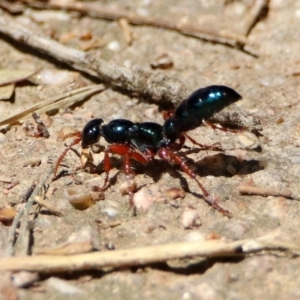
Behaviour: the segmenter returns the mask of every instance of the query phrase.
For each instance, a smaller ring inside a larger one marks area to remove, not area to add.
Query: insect
[[[231,213],[227,210],[221,207],[216,201],[206,190],[197,178],[196,173],[186,164],[185,159],[176,152],[183,147],[186,137],[197,145],[203,146],[189,137],[186,132],[198,127],[215,113],[220,111],[227,106],[243,98],[234,90],[228,87],[215,85],[197,90],[177,106],[173,112],[167,114],[163,125],[152,122],[134,123],[128,120],[122,119],[115,119],[104,125],[102,119],[93,119],[86,124],[81,133],[76,133],[77,137],[59,158],[55,168],[54,174],[56,175],[59,165],[68,151],[72,146],[81,142],[82,148],[86,148],[98,142],[102,136],[109,144],[104,151],[104,156],[103,165],[105,176],[103,190],[107,187],[109,179],[109,171],[112,169],[109,154],[117,154],[124,158],[124,168],[129,188],[130,204],[134,206],[133,199],[133,188],[130,183],[131,175],[131,168],[130,161],[134,160],[142,164],[146,164],[153,160],[156,155],[162,160],[179,165],[181,169],[195,181],[200,189],[206,202],[221,213],[230,217]]]

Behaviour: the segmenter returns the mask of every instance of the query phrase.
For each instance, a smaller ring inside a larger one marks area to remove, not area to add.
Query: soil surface
[[[237,105],[260,119],[262,130],[256,139],[259,150],[245,147],[245,134],[226,132],[202,126],[188,133],[192,138],[204,145],[220,143],[224,151],[200,150],[189,141],[181,151],[205,188],[216,198],[221,206],[231,211],[234,218],[224,216],[204,202],[197,184],[176,166],[157,159],[147,165],[132,163],[137,190],[134,200],[139,205],[150,205],[145,209],[137,208],[137,216],[133,216],[128,195],[123,195],[126,188],[126,177],[122,171],[122,159],[117,156],[113,156],[109,187],[98,200],[83,211],[71,205],[73,194],[88,195],[94,185],[102,186],[105,177],[102,169],[103,151],[94,150],[93,156],[95,168],[80,169],[80,161],[74,151],[68,152],[59,168],[59,178],[52,181],[53,175],[47,182],[47,200],[62,212],[64,216],[56,216],[43,207],[32,224],[32,251],[56,247],[70,240],[87,236],[92,239],[95,249],[127,249],[150,245],[218,238],[230,241],[258,237],[274,233],[279,241],[300,246],[299,228],[300,192],[300,96],[299,79],[300,69],[299,44],[300,2],[295,0],[271,0],[268,7],[249,34],[249,52],[224,45],[186,36],[173,31],[145,26],[131,26],[133,41],[129,46],[117,21],[107,21],[70,11],[26,9],[13,17],[19,22],[70,47],[84,50],[91,38],[98,38],[99,46],[86,50],[101,58],[129,68],[160,72],[181,80],[191,91],[214,84],[231,86],[244,97]],[[236,259],[204,259],[168,262],[164,264],[118,270],[41,277],[39,281],[27,288],[17,288],[18,299],[66,299],[72,294],[79,299],[126,299],[300,299],[300,259],[284,255],[265,254]],[[1,207],[12,205],[20,209],[30,187],[44,177],[72,139],[64,141],[60,138],[65,130],[80,131],[89,120],[96,117],[106,121],[122,118],[136,122],[151,121],[163,124],[162,110],[173,108],[167,104],[159,105],[150,99],[110,87],[75,107],[61,110],[49,116],[41,115],[50,133],[50,138],[38,138],[30,136],[34,123],[32,119],[3,132],[0,137]],[[10,101],[0,101],[0,118],[4,117],[44,99],[84,86],[95,84],[95,80],[1,35],[0,44],[1,69],[35,70],[42,68],[40,81],[26,81],[18,84]],[[111,7],[144,16],[192,23],[208,30],[225,30],[232,33],[238,33],[254,2],[249,0],[239,1],[185,1],[169,0],[162,1],[105,1]],[[275,193],[266,197],[240,194],[239,187],[243,185],[271,189]],[[0,224],[0,254],[5,252],[10,227]],[[153,69],[162,59],[168,62],[165,69]],[[291,197],[277,196],[276,191],[291,191]],[[20,183],[10,189],[6,181]],[[169,189],[182,196],[177,199]],[[81,151],[80,144],[73,148]],[[106,146],[102,138],[99,144]]]

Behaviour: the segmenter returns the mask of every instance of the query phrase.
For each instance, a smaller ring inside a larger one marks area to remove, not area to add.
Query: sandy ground
[[[238,188],[242,184],[281,191],[289,189],[293,198],[299,198],[300,192],[299,180],[300,176],[299,77],[300,72],[299,43],[300,1],[271,0],[265,17],[259,20],[249,35],[250,46],[260,57],[221,44],[208,42],[163,29],[143,26],[131,26],[134,38],[132,45],[127,45],[122,31],[117,23],[68,12],[49,11],[44,15],[38,10],[28,9],[15,16],[16,20],[58,40],[65,45],[79,49],[84,46],[90,35],[103,41],[103,45],[89,50],[93,54],[122,66],[152,71],[151,65],[163,55],[174,65],[169,68],[157,71],[179,79],[191,90],[214,84],[227,85],[237,90],[243,97],[238,106],[261,119],[262,129],[258,141],[262,151],[246,149],[238,134],[216,130],[203,126],[189,133],[201,144],[221,143],[224,151],[198,151],[189,141],[183,150],[204,187],[218,198],[220,205],[233,213],[233,219],[223,216],[205,203],[196,184],[176,167],[157,159],[146,166],[133,164],[137,186],[142,197],[154,198],[154,202],[147,210],[138,210],[137,216],[133,218],[127,195],[120,193],[127,180],[122,172],[117,171],[123,168],[119,157],[113,158],[112,180],[101,201],[81,212],[68,203],[70,190],[86,194],[96,182],[101,184],[105,178],[100,165],[98,174],[76,169],[81,163],[72,150],[67,154],[59,171],[65,171],[64,175],[49,184],[48,201],[65,214],[60,218],[43,209],[33,223],[32,249],[49,248],[65,243],[71,235],[81,236],[83,230],[91,236],[97,249],[128,249],[141,246],[215,238],[234,240],[259,237],[274,232],[279,241],[299,245],[298,222],[299,202],[282,196],[241,195]],[[66,299],[71,292],[78,299],[117,299],[221,299],[300,299],[300,260],[286,255],[264,254],[238,259],[205,259],[169,262],[165,264],[103,272],[44,277],[31,288],[16,290],[20,299]],[[32,138],[23,130],[29,124],[18,125],[1,135],[0,158],[1,177],[21,182],[7,192],[7,183],[0,182],[2,192],[1,207],[8,204],[21,206],[22,199],[32,184],[44,176],[51,165],[65,149],[64,142],[58,138],[63,128],[79,130],[93,117],[100,117],[106,122],[121,117],[137,122],[148,121],[163,123],[161,111],[171,106],[161,105],[140,96],[109,88],[76,107],[61,111],[51,116],[50,138]],[[50,80],[34,84],[27,81],[18,85],[11,100],[0,102],[1,118],[41,100],[83,86],[95,83],[89,78],[3,37],[0,41],[0,69],[48,70]],[[112,5],[142,15],[192,22],[208,29],[225,29],[231,32],[239,31],[254,1],[184,1],[168,0],[163,3],[151,1],[113,1]],[[10,226],[0,225],[0,252],[4,253]],[[183,199],[171,200],[166,192],[172,188],[181,188],[187,193]],[[191,211],[194,219],[190,226],[186,226],[183,220]],[[95,165],[103,159],[103,152],[94,154]],[[29,165],[31,159],[40,159],[41,163],[36,166]],[[118,226],[101,226],[114,223]]]

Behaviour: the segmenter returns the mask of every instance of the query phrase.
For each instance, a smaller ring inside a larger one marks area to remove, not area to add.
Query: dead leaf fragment
[[[83,193],[81,193],[75,189],[73,188],[67,188],[65,191],[66,198],[73,207],[79,210],[84,210],[94,205],[95,204],[95,200],[91,192]]]
[[[39,71],[25,70],[0,70],[0,86],[4,86],[10,84],[26,80],[27,79],[37,73]]]

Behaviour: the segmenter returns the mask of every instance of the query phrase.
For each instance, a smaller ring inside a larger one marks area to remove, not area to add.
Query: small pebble
[[[259,139],[252,133],[247,131],[245,131],[241,133],[237,133],[236,135],[238,139],[241,146],[247,149],[255,149],[259,147],[260,145]]]
[[[134,199],[133,197],[134,204],[137,209],[148,210],[154,203],[154,202],[158,201],[162,202],[164,200],[161,193],[156,185],[149,185],[151,186],[144,187],[134,194]]]
[[[120,45],[118,41],[110,41],[112,42],[108,43],[107,48],[112,51],[115,51],[116,52],[120,50]]]
[[[236,239],[241,239],[245,238],[246,233],[249,231],[250,227],[250,225],[245,222],[237,220],[231,219],[225,226],[224,228],[227,233],[228,234],[229,234],[231,238]]]
[[[173,199],[171,200],[181,199],[185,198],[186,194],[184,190],[183,189],[174,187],[175,188],[171,188],[164,192],[164,195],[168,198]]]
[[[107,207],[103,209],[102,208],[101,212],[107,215],[112,218],[117,216],[118,214],[118,210],[114,208],[110,207]]]
[[[199,216],[196,210],[192,208],[186,208],[180,218],[180,222],[184,229],[190,229],[192,228],[201,226],[201,224],[202,224]]]
[[[27,287],[31,285],[35,282],[39,280],[39,276],[38,273],[29,272],[25,271],[20,271],[22,272],[19,272],[12,274],[12,281],[15,287],[22,288]]]
[[[124,66],[127,68],[131,68],[132,66],[132,64],[130,60],[125,60],[124,62]]]
[[[185,241],[188,242],[202,241],[206,241],[206,239],[204,235],[198,231],[194,230],[193,231],[189,231],[185,237]]]

